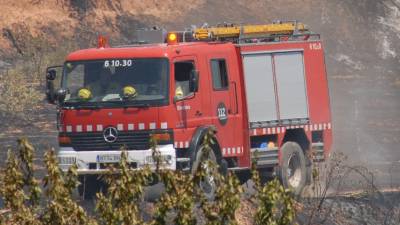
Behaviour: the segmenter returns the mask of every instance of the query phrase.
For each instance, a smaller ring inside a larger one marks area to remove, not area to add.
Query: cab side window
[[[191,73],[195,70],[194,61],[180,61],[182,62],[177,62],[174,64],[175,70],[175,96],[179,98],[182,98],[191,94],[189,90],[189,82]]]
[[[65,100],[67,100],[71,98],[76,98],[79,90],[80,90],[80,88],[84,87],[84,81],[85,83],[84,76],[81,75],[84,73],[85,69],[84,65],[74,65],[71,63],[67,63],[66,66],[68,75],[63,82],[65,82],[66,83],[62,85],[67,88],[68,86],[66,95]]]
[[[228,77],[226,63],[225,59],[212,59],[211,62],[211,69],[213,82],[213,86],[214,90],[224,90],[228,89]]]

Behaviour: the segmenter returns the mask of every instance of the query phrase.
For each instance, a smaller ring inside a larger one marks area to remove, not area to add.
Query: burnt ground
[[[341,163],[345,169],[338,180],[330,186],[325,200],[321,201],[322,194],[303,199],[298,204],[298,214],[297,219],[300,224],[309,224],[311,215],[314,209],[319,208],[315,212],[311,224],[399,224],[400,214],[400,151],[399,147],[400,137],[400,100],[400,88],[390,81],[390,76],[384,79],[380,77],[367,78],[360,76],[344,76],[331,76],[329,81],[333,122],[334,139],[333,152],[341,152],[348,158]],[[36,113],[30,116],[33,122],[14,122],[12,126],[7,122],[1,123],[8,125],[1,127],[7,131],[0,133],[0,166],[4,165],[7,149],[15,149],[17,138],[23,136],[28,138],[37,149],[35,161],[39,176],[43,176],[45,172],[43,167],[42,158],[45,150],[57,146],[57,136],[55,124],[55,106],[46,105],[43,101],[43,107]],[[237,214],[238,221],[242,224],[251,224],[251,216],[257,209],[255,204],[244,197],[242,205]],[[94,201],[80,201],[81,205],[85,207],[89,213],[93,213]],[[250,183],[250,188],[245,185],[246,192],[245,196],[253,194]],[[143,203],[145,207],[152,208],[151,203]]]
[[[398,100],[400,96],[399,88],[378,80],[372,81],[358,77],[334,76],[330,80],[330,88],[333,117],[334,141],[333,152],[342,152],[347,158],[342,164],[344,168],[340,177],[331,186],[323,201],[323,195],[318,195],[307,198],[301,199],[297,205],[297,221],[301,224],[400,224],[400,149],[398,148],[400,136],[399,104]],[[8,126],[0,136],[0,166],[4,165],[7,149],[15,149],[17,138],[23,136],[28,138],[37,149],[35,161],[39,176],[45,175],[41,157],[45,150],[57,146],[55,122],[55,107],[44,104],[40,112],[32,116],[34,122],[22,122],[14,127]],[[239,224],[252,224],[252,216],[257,209],[256,204],[247,198],[254,193],[250,183],[244,186],[246,191],[240,208],[237,213],[237,217]],[[79,199],[75,192],[76,198],[80,203],[90,214],[94,213],[94,200],[83,201]],[[151,210],[153,204],[144,202],[143,207]],[[149,216],[147,210],[143,213],[145,218]]]
[[[315,199],[309,199],[304,201],[301,213],[298,213],[298,220],[300,224],[309,224],[312,220],[311,224],[390,224],[400,224],[400,219],[399,215],[400,209],[400,204],[399,202],[400,196],[399,192],[383,192],[385,193],[362,195],[353,195],[329,197],[325,200],[321,207],[321,210],[315,213],[311,220],[310,213],[311,215],[313,209],[317,208],[315,205]]]
[[[375,184],[382,188],[396,188],[400,187],[400,111],[400,87],[394,81],[395,75],[381,75],[377,74],[376,76],[331,76],[330,83],[331,102],[333,122],[334,140],[333,150],[337,152],[342,152],[348,156],[348,165],[365,166],[368,170],[374,174]]]

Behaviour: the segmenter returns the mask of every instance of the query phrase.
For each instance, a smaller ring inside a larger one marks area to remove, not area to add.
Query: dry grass
[[[395,87],[400,88],[400,79],[396,78],[395,82],[393,84]]]
[[[6,117],[17,118],[23,116],[25,116],[30,113],[36,108],[39,103],[42,98],[43,100],[43,94],[39,91],[37,86],[27,81],[26,77],[20,69],[16,68],[9,71],[2,75],[1,74],[0,92],[0,96],[2,96],[0,99],[0,117]]]
[[[239,225],[250,225],[254,224],[254,218],[257,207],[253,202],[248,199],[242,199],[239,209],[236,212],[236,219]]]

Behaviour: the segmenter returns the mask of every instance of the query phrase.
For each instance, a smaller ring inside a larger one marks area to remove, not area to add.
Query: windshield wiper
[[[123,100],[119,101],[107,101],[104,103],[109,103],[114,104],[121,105],[121,107],[126,108],[131,107],[146,108],[151,106],[149,105],[151,104],[147,103],[134,102],[126,100]]]
[[[93,102],[93,104],[89,105],[78,105],[72,106],[76,109],[100,109],[100,107],[98,103],[97,102]]]
[[[116,105],[121,107],[122,108],[136,107],[139,108],[146,108],[150,107],[150,104],[148,103],[142,103],[127,101],[107,101],[102,103]],[[64,107],[70,107],[78,110],[83,109],[97,110],[98,109],[104,108],[108,107],[105,105],[100,106],[100,103],[98,102],[90,102],[90,104],[72,104],[68,106],[64,105]]]
[[[131,107],[146,108],[150,107],[150,104],[148,103],[131,103],[133,102],[127,103],[129,102],[124,101],[124,103],[123,107],[126,108]]]

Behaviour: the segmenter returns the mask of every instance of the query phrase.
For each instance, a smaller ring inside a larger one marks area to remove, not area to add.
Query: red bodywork
[[[70,54],[66,60],[73,61],[101,59],[150,58],[160,57],[169,59],[170,65],[170,77],[169,104],[165,106],[144,108],[80,109],[61,109],[60,130],[70,132],[84,132],[101,131],[104,127],[113,126],[123,130],[134,129],[173,129],[174,145],[178,151],[186,151],[197,127],[208,125],[214,125],[217,129],[217,136],[223,157],[236,157],[238,167],[250,167],[250,136],[269,134],[278,134],[278,146],[282,144],[286,129],[300,128],[304,129],[311,143],[311,130],[323,130],[325,154],[328,153],[332,142],[331,121],[327,81],[325,69],[324,55],[321,42],[317,41],[306,41],[304,42],[287,42],[256,44],[237,45],[230,43],[197,42],[172,45],[163,44],[118,48],[104,48],[81,50]],[[310,123],[293,127],[276,127],[253,129],[249,128],[241,52],[271,51],[275,52],[291,50],[296,49],[303,51],[309,110]],[[199,73],[199,90],[194,97],[174,102],[175,87],[174,78],[174,61],[194,60],[196,69]],[[229,88],[225,90],[214,90],[212,84],[210,59],[218,59],[223,57],[227,63],[227,69],[229,80]],[[228,111],[228,121],[224,126],[219,122],[217,114],[217,107],[223,101]]]

